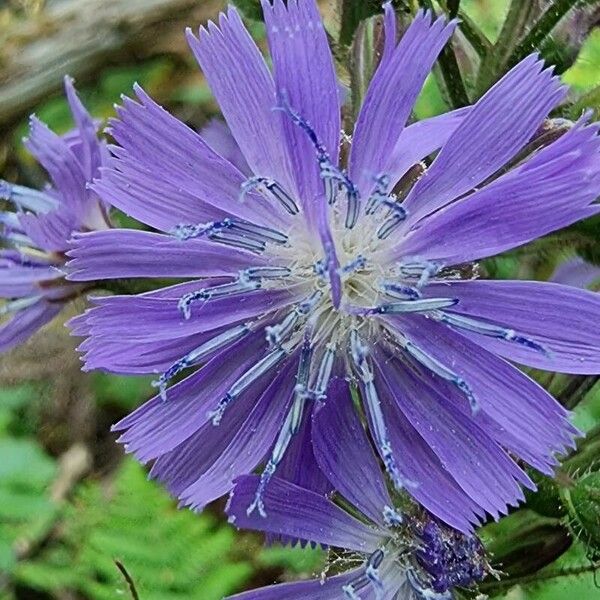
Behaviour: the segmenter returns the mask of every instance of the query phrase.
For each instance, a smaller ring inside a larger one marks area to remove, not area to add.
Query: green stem
[[[530,20],[535,7],[534,3],[530,0],[512,0],[508,13],[497,40],[492,49],[484,58],[480,67],[476,89],[479,95],[483,95],[494,83],[504,75],[507,65],[515,47],[521,38]]]
[[[138,593],[136,588],[135,583],[125,567],[119,560],[114,560],[116,566],[123,576],[127,583],[133,600],[140,600],[140,597]]]
[[[463,11],[459,11],[460,25],[461,32],[480,58],[482,59],[492,51],[493,45],[484,33],[479,28],[475,22]]]
[[[471,104],[455,53],[452,40],[450,40],[443,49],[438,60],[439,65],[444,83],[451,103],[453,108],[460,108]],[[428,8],[435,15],[435,11],[431,0],[423,0],[421,4],[424,8]],[[460,1],[452,2],[449,0],[447,4],[449,12],[454,8],[458,11]]]
[[[560,21],[570,10],[592,4],[598,0],[555,0],[537,21],[524,39],[519,43],[511,57],[508,66],[512,67],[532,52],[540,48],[542,43]]]

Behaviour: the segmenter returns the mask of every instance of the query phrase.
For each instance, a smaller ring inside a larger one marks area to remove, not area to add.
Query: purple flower
[[[421,509],[411,509],[401,516],[395,506],[377,466],[378,462],[350,399],[346,398],[336,405],[328,402],[314,412],[314,441],[331,436],[331,418],[335,421],[343,441],[338,448],[340,452],[347,452],[356,476],[355,482],[340,490],[352,512],[348,512],[332,501],[316,493],[275,477],[266,490],[263,501],[269,518],[265,519],[256,513],[247,514],[247,506],[253,499],[258,482],[258,476],[244,476],[237,480],[227,506],[230,521],[239,527],[255,529],[286,539],[296,539],[335,547],[334,557],[345,556],[350,568],[337,575],[316,580],[271,586],[233,596],[237,600],[312,599],[316,600],[419,599],[451,599],[454,587],[469,587],[491,572],[482,544],[475,536],[462,534],[439,523]],[[360,481],[364,473],[369,475],[369,481]],[[335,566],[340,560],[332,560]]]
[[[85,289],[85,285],[64,281],[65,252],[69,246],[68,241],[74,231],[86,231],[107,228],[105,207],[87,186],[98,173],[99,168],[107,158],[106,146],[96,137],[97,127],[78,98],[71,79],[67,77],[65,81],[66,96],[75,122],[75,129],[60,138],[33,115],[30,120],[30,133],[24,144],[49,174],[51,181],[42,192],[0,180],[0,199],[8,202],[16,210],[0,212],[0,298],[6,299],[0,306],[0,315],[9,315],[9,319],[0,326],[0,352],[23,342],[60,312],[66,303]]]
[[[267,463],[248,511],[266,515],[263,500],[273,474],[322,494],[333,486],[352,499],[350,488],[369,484],[372,473],[356,473],[353,455],[339,450],[349,444],[336,409],[356,389],[376,449],[393,484],[450,525],[466,532],[488,514],[496,517],[523,498],[521,486],[534,486],[515,457],[548,474],[577,433],[564,410],[548,393],[509,362],[568,373],[600,372],[599,332],[600,298],[592,293],[549,283],[477,280],[476,260],[499,253],[598,212],[595,200],[600,191],[600,138],[585,118],[550,145],[510,165],[567,91],[535,55],[523,60],[473,106],[408,126],[408,118],[424,81],[456,25],[420,12],[398,44],[392,5],[385,6],[386,45],[351,139],[341,133],[339,88],[324,29],[314,0],[263,2],[274,72],[273,77],[235,9],[188,38],[247,165],[232,164],[204,139],[161,108],[137,86],[137,101],[126,98],[109,130],[119,144],[95,189],[101,197],[159,232],[116,230],[80,235],[70,255],[71,280],[137,277],[192,278],[147,294],[96,299],[96,306],[74,322],[74,333],[90,337],[82,343],[87,367],[125,373],[157,373],[158,395],[115,426],[126,449],[143,462],[155,460],[152,471],[186,505],[199,509],[230,490],[234,479]],[[314,436],[313,414],[322,406],[331,407],[327,436]],[[345,169],[339,141],[351,147]],[[428,168],[421,160],[437,152]]]
[[[597,289],[600,284],[600,267],[587,262],[578,256],[565,261],[557,267],[551,279],[553,282],[577,287]]]

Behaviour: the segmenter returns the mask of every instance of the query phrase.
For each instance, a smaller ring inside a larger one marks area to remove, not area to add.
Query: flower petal
[[[76,235],[72,240],[71,247],[67,255],[71,260],[67,263],[68,279],[74,281],[83,281],[119,278],[158,277],[170,278],[236,276],[240,270],[253,266],[265,265],[266,260],[255,254],[222,247],[211,241],[196,239],[181,241],[171,236],[137,230],[114,229]]]
[[[251,178],[252,172],[245,159],[236,141],[228,127],[224,122],[215,118],[210,120],[200,131],[200,135],[215,152],[227,160],[246,176]]]
[[[153,101],[138,85],[134,87],[138,102],[128,98],[123,98],[123,106],[117,109],[118,118],[111,120],[108,130],[121,146],[110,148],[116,158],[109,162],[110,169],[103,170],[102,177],[93,187],[101,197],[139,220],[159,229],[168,230],[180,223],[197,223],[220,219],[231,215],[250,220],[260,219],[264,222],[285,223],[286,219],[274,212],[260,195],[249,193],[245,202],[240,202],[241,185],[247,178],[239,170],[209,147],[199,135]]]
[[[600,193],[600,139],[597,125],[586,127],[580,122],[558,140],[540,151],[524,163],[476,192],[450,205],[420,222],[418,228],[402,241],[396,253],[415,256],[448,264],[456,264],[494,255],[527,242],[599,212],[600,206],[593,204]]]
[[[291,0],[285,5],[282,0],[261,0],[273,64],[276,89],[286,96],[291,108],[309,122],[329,153],[333,164],[337,164],[341,126],[339,87],[325,30],[315,0]],[[327,203],[324,197],[324,187],[313,145],[304,131],[288,119],[284,127],[290,155],[292,160],[296,186],[309,222],[317,231],[327,219]]]
[[[551,279],[555,283],[584,288],[592,286],[600,282],[600,268],[596,265],[591,264],[578,257],[563,262],[555,271]]]
[[[27,148],[47,171],[56,189],[60,193],[61,205],[65,206],[76,222],[81,223],[85,220],[87,207],[84,201],[89,193],[86,187],[86,178],[80,163],[75,155],[64,140],[52,131],[42,122],[33,115],[30,119],[30,130],[28,138],[24,142]]]
[[[454,372],[468,383],[480,406],[480,412],[471,418],[499,444],[546,473],[551,473],[554,465],[553,453],[561,453],[573,446],[573,438],[576,431],[568,420],[568,412],[556,402],[546,390],[513,366],[446,326],[413,314],[413,318],[389,319],[409,340],[443,364],[451,364]],[[461,401],[459,392],[448,387],[446,394],[450,396],[449,401],[457,400],[470,417],[468,402]]]
[[[4,352],[24,342],[43,326],[52,320],[62,309],[64,304],[60,302],[55,302],[51,303],[41,300],[30,307],[20,311],[14,315],[11,319],[0,326],[0,352]]]
[[[416,485],[407,488],[407,492],[433,514],[455,528],[466,533],[472,531],[473,525],[482,521],[485,515],[479,506],[457,483],[452,476],[444,467],[428,443],[411,424],[400,410],[394,398],[395,392],[387,380],[385,367],[376,364],[378,386],[377,388],[382,404],[382,408],[388,429],[388,433],[398,468],[403,477]]]
[[[534,54],[525,59],[498,82],[474,105],[464,120],[444,146],[427,172],[413,188],[403,205],[409,213],[408,224],[412,224],[474,188],[499,169],[522,148],[533,135],[546,115],[564,98],[566,91],[549,69],[543,70],[543,63]]]
[[[122,340],[144,342],[182,338],[201,332],[214,330],[225,325],[244,321],[292,304],[301,297],[301,290],[296,286],[291,286],[286,289],[260,290],[228,297],[216,298],[204,303],[200,301],[192,309],[191,319],[184,319],[178,307],[179,300],[185,293],[204,288],[208,281],[199,280],[166,288],[160,291],[170,295],[145,294],[133,296],[96,297],[91,299],[96,306],[86,312],[87,335],[116,337]]]
[[[236,9],[230,7],[226,14],[221,13],[218,26],[211,21],[206,28],[202,27],[197,39],[188,28],[186,32],[188,42],[210,86],[231,131],[255,175],[274,178],[290,193],[296,193],[290,159],[284,147],[283,115],[273,110],[278,104],[272,77],[255,43],[243,24]]]
[[[252,503],[259,480],[258,476],[243,476],[237,481],[228,503],[227,512],[230,516],[230,520],[236,527],[252,529],[316,542],[322,544],[370,554],[381,545],[386,535],[385,531],[379,530],[362,523],[324,497],[278,478],[273,478],[265,490],[264,501],[267,518],[260,516],[257,511],[247,515],[247,507]]]
[[[323,579],[318,579],[273,585],[244,592],[229,597],[224,600],[283,600],[342,600],[343,596],[342,588],[362,575],[363,569],[359,568],[340,575]],[[365,596],[363,591],[360,600],[371,600],[371,595]]]
[[[255,403],[249,415],[226,446],[218,454],[205,472],[197,475],[187,488],[178,494],[183,504],[195,510],[202,510],[206,504],[230,491],[233,486],[233,480],[239,476],[251,473],[267,454],[282,426],[286,414],[292,400],[296,382],[295,377],[298,362],[291,357]],[[198,442],[211,445],[211,438],[205,435],[204,439],[198,439]]]
[[[496,518],[507,511],[507,505],[516,505],[524,496],[516,480],[524,483],[528,481],[525,475],[497,444],[482,430],[470,416],[466,416],[450,406],[440,391],[408,369],[400,360],[392,359],[387,365],[383,374],[398,406],[407,419],[436,454],[444,467],[471,499]]]
[[[213,427],[208,414],[217,404],[231,386],[256,360],[264,345],[264,337],[259,334],[254,334],[223,350],[213,358],[202,368],[168,389],[166,401],[157,395],[118,423],[112,429],[116,431],[124,431],[118,441],[124,444],[126,451],[134,454],[143,463],[171,451],[195,433],[206,423]],[[221,434],[227,430],[232,421],[235,421],[235,411],[226,411],[220,429]],[[248,392],[241,397],[251,397],[252,393]]]
[[[547,282],[475,280],[452,282],[449,286],[436,284],[427,287],[427,292],[436,295],[443,291],[445,295],[457,299],[458,303],[451,312],[482,319],[486,322],[507,328],[540,344],[547,350],[547,354],[521,344],[472,333],[463,333],[484,348],[518,363],[551,371],[579,374],[595,374],[600,372],[600,330],[594,325],[600,322],[600,294]]]
[[[417,163],[444,145],[457,128],[464,120],[472,107],[465,107],[434,117],[418,121],[404,129],[397,140],[389,158],[388,165],[381,170],[390,176],[391,188],[395,185],[411,166]]]
[[[327,401],[315,410],[313,418],[313,444],[315,455],[320,467],[333,484],[335,489],[374,522],[384,527],[384,507],[394,507],[384,482],[379,464],[353,406],[347,382],[338,378],[329,385]],[[359,482],[369,482],[364,486]]]
[[[79,140],[78,149],[82,153],[78,156],[86,181],[92,181],[92,179],[98,176],[98,170],[102,164],[104,158],[101,144],[97,136],[97,128],[96,124],[81,102],[74,87],[74,81],[70,76],[65,76],[64,83],[67,100],[77,128],[77,136]]]
[[[349,171],[352,179],[358,186],[364,199],[374,187],[374,178],[391,167],[390,159],[420,91],[439,53],[451,36],[456,26],[456,22],[447,23],[442,17],[434,21],[430,12],[420,11],[415,18],[388,60],[381,63],[371,82],[354,131]],[[386,37],[396,36],[390,25],[393,21],[386,20]],[[392,5],[386,5],[386,11],[393,11]]]

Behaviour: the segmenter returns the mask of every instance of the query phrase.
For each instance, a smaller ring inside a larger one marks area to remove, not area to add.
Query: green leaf
[[[55,570],[67,569],[73,577],[66,585],[72,596],[82,595],[89,600],[110,600],[129,597],[128,585],[113,561],[118,560],[125,566],[143,600],[217,600],[238,590],[253,572],[252,563],[236,555],[236,539],[234,531],[228,526],[219,524],[208,514],[199,515],[186,510],[177,510],[173,501],[159,485],[147,479],[145,471],[130,459],[124,461],[110,486],[90,482],[80,488],[61,525],[61,538],[33,559],[19,563],[15,569],[15,576],[21,584],[50,592],[56,589],[50,574]]]
[[[507,589],[493,593],[488,590],[491,598],[506,600],[593,600],[600,597],[600,591],[596,582],[595,570],[596,566],[587,558],[585,550],[582,545],[576,544],[557,561],[533,576],[527,577],[515,582]]]
[[[55,464],[32,439],[0,438],[0,517],[0,571],[11,572],[16,565],[16,556],[17,544],[25,544],[38,539],[50,528],[58,513],[58,509],[47,495],[48,488],[55,474]]]

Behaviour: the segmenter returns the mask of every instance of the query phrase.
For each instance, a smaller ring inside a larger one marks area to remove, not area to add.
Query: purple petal
[[[121,146],[110,148],[116,158],[110,162],[111,169],[103,170],[103,177],[92,186],[101,197],[139,220],[159,229],[168,230],[180,223],[197,223],[220,219],[231,214],[251,221],[259,216],[263,221],[281,223],[286,221],[277,216],[261,196],[249,194],[245,202],[240,202],[240,188],[246,178],[238,169],[211,149],[200,136],[153,101],[140,87],[135,88],[139,103],[124,97],[122,107],[117,110],[118,118],[111,121],[109,131]]]
[[[313,541],[322,544],[370,554],[379,547],[385,539],[386,532],[362,523],[324,497],[278,478],[273,478],[267,487],[264,496],[266,519],[255,511],[248,516],[247,507],[252,503],[259,480],[258,476],[243,476],[237,482],[228,502],[227,512],[230,516],[230,521],[240,528],[246,528]]]
[[[251,473],[263,459],[274,442],[280,430],[292,399],[295,385],[295,372],[298,360],[289,359],[281,370],[255,404],[247,419],[243,422],[227,446],[218,455],[210,467],[179,495],[182,503],[196,510],[202,509],[209,502],[230,491],[233,486],[233,480],[241,475]],[[207,436],[202,442],[211,445],[211,439]],[[219,428],[226,426],[225,421]]]
[[[391,153],[387,166],[383,168],[383,172],[389,174],[392,188],[409,168],[434,152],[444,145],[459,125],[463,122],[472,107],[465,107],[437,116],[419,121],[405,128],[400,135]]]
[[[342,600],[344,595],[342,589],[346,585],[362,575],[364,570],[359,568],[337,576],[321,579],[278,584],[240,593],[229,597],[226,600],[324,600]],[[361,591],[361,600],[371,600],[371,594],[367,597],[364,591]]]
[[[311,125],[329,153],[332,163],[337,164],[339,149],[339,138],[341,129],[340,102],[337,78],[326,34],[315,0],[293,0],[285,5],[282,0],[261,0],[273,64],[276,89],[287,96],[286,100],[295,112],[301,115]],[[324,187],[313,145],[304,131],[288,119],[284,127],[299,197],[304,200],[304,209],[309,223],[318,231],[327,220],[327,205],[324,195]]]
[[[51,303],[40,300],[35,304],[15,314],[11,319],[0,326],[0,352],[4,352],[24,342],[43,326],[52,320],[62,309],[64,304],[60,302]]]
[[[473,106],[468,115],[447,142],[427,172],[414,187],[404,203],[409,215],[409,223],[412,224],[474,188],[499,169],[522,148],[534,134],[544,118],[565,97],[566,91],[548,69],[542,71],[543,64],[535,55],[531,55],[519,64],[496,84]]]
[[[86,206],[84,201],[89,192],[86,188],[86,177],[77,158],[64,140],[52,131],[33,115],[30,120],[30,129],[29,136],[25,141],[25,145],[49,174],[55,187],[60,195],[61,201],[78,222],[83,222],[86,216]]]
[[[200,135],[214,151],[228,161],[247,177],[251,177],[252,172],[237,143],[227,125],[218,119],[211,119],[200,131]]]
[[[590,287],[600,282],[600,267],[586,262],[582,259],[578,257],[563,262],[555,271],[551,279],[555,283],[577,287],[584,288]]]
[[[74,87],[72,78],[65,76],[64,81],[65,90],[67,98],[78,132],[79,143],[78,148],[81,152],[79,157],[86,180],[89,181],[98,176],[98,170],[102,164],[104,158],[100,143],[97,136],[97,126],[81,102]]]
[[[600,193],[600,142],[597,125],[585,127],[580,123],[551,145],[541,150],[525,163],[478,191],[434,214],[419,223],[419,227],[400,244],[396,254],[412,255],[449,264],[456,264],[494,255],[525,243],[598,212],[600,207],[593,204]]]
[[[396,143],[404,128],[412,110],[417,97],[439,53],[452,34],[456,26],[454,21],[448,24],[443,18],[433,21],[431,13],[420,11],[407,30],[391,57],[380,65],[371,82],[355,128],[350,159],[350,176],[360,189],[363,197],[367,197],[374,186],[374,178],[392,167],[390,157],[395,151]],[[386,35],[395,37],[395,31],[391,31],[390,22],[386,20]]]
[[[264,345],[264,337],[259,334],[254,334],[231,346],[214,357],[202,368],[168,389],[166,402],[158,395],[144,404],[113,427],[115,431],[125,431],[118,440],[125,445],[127,452],[133,453],[142,463],[171,451],[195,433],[210,420],[208,414],[217,404],[231,386],[257,359]],[[219,432],[227,431],[230,414],[226,411]],[[248,397],[253,394],[248,393],[242,396]]]
[[[363,427],[359,420],[352,402],[347,382],[339,378],[330,384],[327,401],[321,406],[316,408],[313,419],[313,443],[315,455],[320,467],[333,484],[335,489],[373,521],[383,527],[384,523],[383,515],[385,507],[394,507],[386,488],[378,461],[369,442]]]
[[[466,416],[449,405],[445,397],[425,380],[418,377],[399,360],[393,359],[387,363],[383,374],[398,406],[407,419],[436,454],[444,467],[471,499],[496,518],[507,510],[507,505],[515,505],[524,497],[517,481],[528,483],[527,477],[506,454],[476,423],[470,415]]]
[[[164,296],[154,295],[120,296],[91,298],[96,307],[86,312],[87,335],[115,337],[122,340],[144,342],[178,339],[201,332],[214,330],[225,325],[247,320],[289,305],[302,297],[301,290],[296,286],[285,289],[259,290],[249,293],[213,299],[203,303],[199,301],[192,309],[191,319],[184,319],[178,307],[178,300],[187,292],[204,288],[208,282],[200,280],[163,289]]]
[[[62,277],[60,271],[54,267],[37,265],[35,266],[24,266],[12,263],[5,264],[0,264],[0,297],[5,298],[14,298],[38,294],[41,292],[37,284],[44,281],[51,281]]]
[[[454,372],[468,383],[479,403],[481,411],[471,418],[502,446],[544,472],[551,473],[554,464],[553,453],[561,453],[573,446],[574,428],[569,424],[567,411],[556,402],[541,386],[514,367],[448,327],[425,318],[409,318],[389,320],[411,341],[441,363],[451,365]],[[470,415],[469,404],[460,398],[460,393],[449,385],[446,393],[456,398],[466,414]]]
[[[311,410],[305,409],[301,428],[293,438],[282,461],[277,469],[277,476],[301,487],[322,495],[326,495],[332,491],[332,486],[330,482],[325,476],[316,460],[312,443],[314,427]]]
[[[579,374],[595,374],[600,372],[600,330],[594,325],[600,321],[600,294],[548,282],[474,280],[452,282],[450,286],[435,284],[427,287],[427,291],[434,296],[442,291],[447,296],[458,299],[458,303],[452,312],[482,319],[486,322],[507,328],[540,344],[547,350],[547,354],[520,344],[477,334],[464,334],[478,344],[499,355],[522,364],[551,371]]]
[[[210,241],[196,239],[181,241],[171,236],[135,230],[114,229],[77,235],[72,241],[71,248],[67,255],[71,260],[66,264],[69,271],[68,279],[75,281],[98,280],[116,278],[149,277],[164,277],[168,278],[234,276],[241,270],[253,266],[265,265],[265,259],[252,253],[248,253],[224,247]]]
[[[258,175],[275,179],[291,193],[296,193],[290,160],[284,148],[283,115],[273,110],[278,104],[273,79],[255,43],[243,24],[239,14],[233,7],[225,14],[221,13],[218,26],[211,21],[206,28],[202,27],[197,39],[188,28],[186,32],[189,44],[206,77],[230,129],[253,172]]]
[[[473,525],[483,520],[484,513],[481,509],[458,484],[442,464],[428,443],[411,424],[400,410],[394,397],[396,392],[387,382],[385,369],[377,365],[378,394],[379,393],[392,447],[399,471],[405,479],[417,485],[407,488],[407,492],[432,513],[450,525],[466,533],[472,531]]]
[[[45,214],[41,213],[39,214],[27,213],[19,216],[20,223],[28,237],[40,248],[50,251],[62,252],[69,247],[68,241],[73,231],[77,230],[80,226],[76,216],[71,209],[69,205],[63,205],[58,210]]]
[[[223,332],[229,327],[225,327],[173,340],[161,340],[145,343],[127,340],[116,340],[109,337],[93,338],[89,337],[80,344],[78,349],[82,354],[82,359],[85,364],[82,370],[87,371],[98,369],[115,373],[128,374],[154,374],[163,372],[187,353]],[[74,331],[72,335],[89,335],[88,330],[82,331],[86,324],[78,327],[76,319],[71,319],[69,326],[80,331]]]

